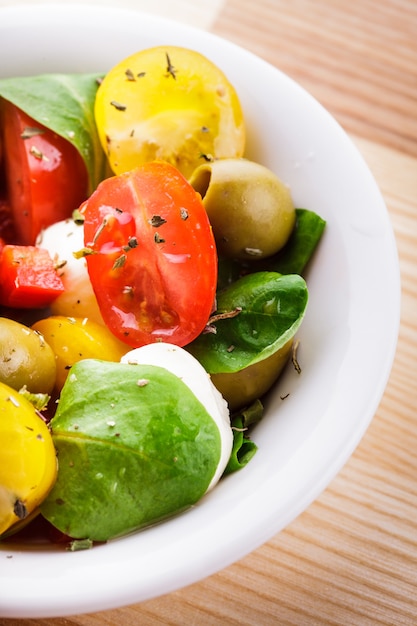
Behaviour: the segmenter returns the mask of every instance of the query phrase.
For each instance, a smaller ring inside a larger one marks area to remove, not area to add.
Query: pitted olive
[[[286,243],[294,227],[296,218],[294,206],[289,189],[272,171],[260,164],[244,159],[220,159],[199,166],[191,176],[190,182],[196,191],[201,195],[212,226],[219,254],[226,257],[245,260],[266,258],[278,252]]]
[[[56,376],[55,356],[52,349],[41,334],[18,322],[7,318],[0,318],[0,381],[17,390],[26,386],[29,392],[49,394],[54,387]]]
[[[288,361],[291,352],[293,340],[290,340],[280,349],[265,359],[236,372],[212,374],[211,377],[213,383],[228,403],[230,411],[235,411],[244,407],[263,395],[269,390],[279,377]]]

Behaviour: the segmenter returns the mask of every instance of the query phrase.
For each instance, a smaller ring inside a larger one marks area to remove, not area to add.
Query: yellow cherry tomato
[[[54,352],[57,366],[55,392],[59,393],[65,382],[72,364],[87,358],[97,358],[109,361],[118,361],[130,348],[114,336],[108,328],[86,318],[76,318],[61,316],[51,316],[35,323],[33,328],[42,334]]]
[[[98,89],[95,105],[95,114],[100,140],[109,160],[112,170],[117,174],[128,171],[145,162],[155,160],[165,160],[177,167],[187,179],[193,170],[206,159],[243,156],[245,141],[245,129],[241,105],[236,91],[222,71],[206,57],[195,51],[176,46],[159,46],[140,51],[126,58],[109,71]]]
[[[55,482],[57,474],[57,462],[55,450],[49,430],[30,402],[18,392],[0,381],[0,535],[29,519],[47,495]]]

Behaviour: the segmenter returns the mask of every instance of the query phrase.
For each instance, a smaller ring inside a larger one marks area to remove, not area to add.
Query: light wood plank
[[[293,3],[282,0],[263,0],[260,4],[247,0],[229,0],[214,27],[215,32],[226,37],[256,53],[294,78],[322,103],[348,131],[412,155],[417,156],[417,123],[416,119],[417,87],[417,4],[411,1],[383,0],[364,0],[347,3],[343,0],[299,0]]]

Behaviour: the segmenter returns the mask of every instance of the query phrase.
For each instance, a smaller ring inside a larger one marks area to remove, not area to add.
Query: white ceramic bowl
[[[224,70],[240,94],[248,126],[248,156],[267,165],[290,185],[296,205],[314,210],[327,220],[327,228],[308,275],[310,298],[307,316],[299,333],[301,376],[290,367],[268,401],[265,418],[252,435],[260,449],[246,468],[224,480],[194,508],[172,520],[139,533],[90,550],[71,553],[53,548],[0,544],[0,615],[8,617],[47,617],[97,611],[142,601],[197,581],[233,563],[271,538],[306,508],[330,482],[354,450],[374,414],[384,390],[395,350],[399,320],[399,274],[395,244],[383,199],[363,159],[337,122],[308,94],[285,75],[248,52],[210,34],[152,16],[110,8],[53,4],[0,9],[0,41],[1,75],[8,76],[50,72],[105,71],[121,59],[143,47],[160,44],[183,45],[203,52]],[[284,402],[279,396],[290,394]]]

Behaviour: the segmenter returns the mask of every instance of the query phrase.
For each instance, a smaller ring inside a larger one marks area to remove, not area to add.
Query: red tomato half
[[[42,229],[57,221],[70,217],[72,213],[87,196],[88,178],[86,167],[76,148],[68,141],[35,121],[11,103],[5,100],[1,102],[3,143],[2,153],[7,198],[13,216],[16,233],[16,242],[26,245],[34,244],[37,236]]]
[[[217,277],[217,255],[211,227],[200,197],[176,168],[164,162],[150,162],[126,173],[104,180],[81,209],[85,214],[84,232],[86,248],[93,252],[87,256],[88,271],[103,318],[112,332],[124,342],[134,347],[162,340],[181,346],[186,345],[202,332],[213,309]]]

